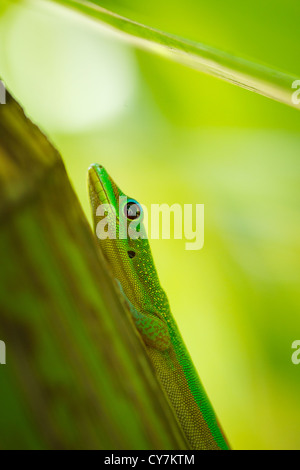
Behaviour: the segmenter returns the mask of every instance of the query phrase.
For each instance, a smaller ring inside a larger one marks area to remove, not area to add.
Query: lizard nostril
[[[134,258],[136,254],[134,251],[128,251],[128,255],[130,258]]]

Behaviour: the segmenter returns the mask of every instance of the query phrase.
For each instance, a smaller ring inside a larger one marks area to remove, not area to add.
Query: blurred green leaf
[[[87,2],[83,0],[49,0],[55,3],[70,8],[87,16],[92,19],[103,23],[126,35],[127,39],[137,46],[145,48],[196,69],[234,84],[241,87],[294,107],[299,106],[292,101],[293,83],[297,77],[274,70],[266,66],[246,60],[206,45],[192,41],[154,29],[121,16],[107,10],[92,2]]]

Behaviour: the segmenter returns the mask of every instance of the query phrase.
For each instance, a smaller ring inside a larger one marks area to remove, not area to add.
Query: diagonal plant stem
[[[149,50],[208,74],[290,106],[300,110],[300,105],[292,97],[296,90],[292,86],[298,77],[275,70],[267,66],[256,63],[214,48],[154,29],[111,12],[90,1],[80,0],[43,0],[47,2],[52,2],[76,11],[96,21],[120,34],[135,46]],[[38,0],[39,5],[42,0]]]
[[[0,336],[7,346],[7,366],[1,364],[0,389],[1,410],[0,417],[0,449],[100,449],[187,450],[189,446],[151,365],[144,346],[122,299],[115,290],[114,283],[104,259],[99,253],[95,239],[69,181],[60,155],[38,128],[29,120],[13,97],[7,91],[7,104],[0,106]]]

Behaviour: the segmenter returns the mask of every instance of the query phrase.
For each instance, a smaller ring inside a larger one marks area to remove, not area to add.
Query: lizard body
[[[110,266],[114,277],[118,283],[122,294],[126,300],[134,322],[142,338],[158,378],[189,444],[192,449],[228,449],[229,447],[184,343],[170,309],[167,297],[160,284],[151,253],[149,242],[146,238],[133,238],[120,239],[120,221],[119,214],[125,214],[130,221],[135,219],[131,209],[135,204],[135,211],[139,216],[140,229],[143,230],[142,209],[137,201],[130,199],[121,191],[102,166],[94,163],[89,169],[89,191],[95,231],[100,218],[97,214],[97,207],[101,204],[108,204],[113,208],[107,210],[106,215],[108,220],[116,217],[116,238],[98,239],[99,246]],[[128,201],[123,208],[119,206],[120,197]]]

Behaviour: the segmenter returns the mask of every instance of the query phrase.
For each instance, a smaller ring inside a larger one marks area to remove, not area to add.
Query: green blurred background
[[[234,449],[300,449],[300,367],[291,363],[291,343],[300,336],[299,302],[299,173],[300,115],[298,111],[132,47],[104,29],[78,15],[39,1],[2,1],[0,8],[0,74],[28,114],[47,134],[61,152],[71,179],[88,217],[90,213],[86,189],[86,171],[90,163],[102,163],[124,192],[144,203],[205,203],[205,247],[199,251],[185,251],[185,240],[153,240],[152,248],[161,281],[168,295],[172,309],[209,396]],[[98,4],[148,25],[193,39],[300,76],[299,4],[297,0],[207,1],[199,0],[120,0],[116,1],[98,0]]]

